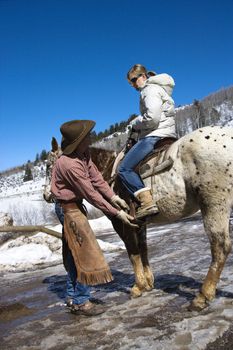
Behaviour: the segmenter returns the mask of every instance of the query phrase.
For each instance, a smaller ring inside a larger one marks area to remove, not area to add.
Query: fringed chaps
[[[84,213],[79,209],[72,209],[65,212],[64,219],[64,235],[72,254],[76,268],[77,272],[77,279],[80,283],[88,285],[93,285],[106,283],[112,281],[113,279],[110,269],[101,250],[94,234]]]

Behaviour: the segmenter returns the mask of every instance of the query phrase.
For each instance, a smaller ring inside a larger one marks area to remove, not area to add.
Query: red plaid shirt
[[[110,200],[115,194],[104,179],[99,171],[89,156],[85,155],[81,156],[74,155],[70,156],[62,155],[56,162],[53,169],[51,187],[51,191],[58,201],[61,200],[71,202],[84,199],[94,206],[102,211],[106,216],[115,216],[119,211],[109,203]]]

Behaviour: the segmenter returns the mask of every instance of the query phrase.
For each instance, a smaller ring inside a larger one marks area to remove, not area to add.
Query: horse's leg
[[[208,301],[210,301],[214,299],[216,291],[216,287],[218,282],[226,260],[228,255],[231,250],[231,243],[229,235],[229,214],[227,211],[226,207],[222,206],[215,206],[214,209],[202,209],[203,219],[205,230],[208,235],[211,249],[212,259],[208,272],[203,284],[200,292],[191,304],[191,308],[197,309],[199,310],[204,308],[208,305]]]
[[[146,290],[149,291],[153,289],[154,287],[154,276],[149,264],[148,253],[147,241],[146,232],[146,226],[142,226],[140,229],[138,237],[138,243],[141,259],[144,271],[144,273],[147,283]]]
[[[145,291],[148,285],[144,272],[144,268],[142,262],[138,244],[138,229],[135,229],[128,226],[123,225],[118,219],[112,219],[112,224],[115,230],[123,241],[125,245],[129,258],[132,264],[135,276],[135,283],[131,290],[131,296],[135,298],[141,296],[143,291]]]
[[[134,270],[135,278],[135,283],[131,289],[131,296],[134,298],[141,296],[143,292],[147,290],[148,289],[148,285],[146,277],[144,272],[144,268],[142,262],[140,254],[132,254],[130,253],[130,249],[127,248],[127,243],[126,246],[128,252],[129,258],[132,264]]]

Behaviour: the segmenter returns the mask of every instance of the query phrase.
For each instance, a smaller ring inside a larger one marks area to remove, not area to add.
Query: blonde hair
[[[132,77],[136,77],[145,74],[147,78],[151,76],[152,76],[156,75],[156,73],[152,71],[147,71],[146,67],[140,64],[136,64],[128,71],[127,75],[127,79],[130,84]]]
[[[145,67],[140,64],[136,64],[128,71],[127,75],[127,79],[129,83],[130,82],[132,78],[132,76],[138,76],[142,74],[147,74],[147,71]]]

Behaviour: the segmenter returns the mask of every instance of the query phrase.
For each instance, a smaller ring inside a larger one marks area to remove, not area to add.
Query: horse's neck
[[[116,152],[114,151],[110,151],[102,149],[91,147],[90,150],[92,161],[94,162],[98,169],[101,173],[103,177],[106,181],[110,180],[111,176],[112,168],[114,161],[116,157]]]
[[[112,167],[116,156],[116,152],[102,149],[94,148],[91,147],[90,150],[91,158],[103,176],[106,181],[110,180],[111,176]],[[48,157],[46,170],[46,174],[47,182],[51,182],[51,177],[52,171],[56,161],[62,153],[61,149],[59,148],[58,147],[56,151],[50,151]]]

